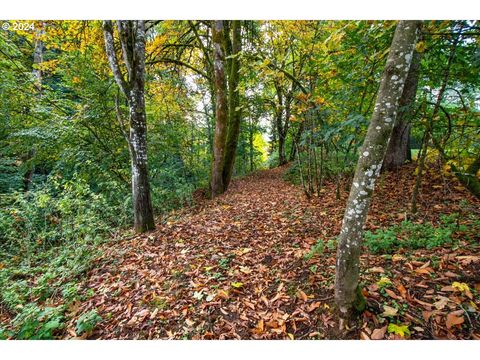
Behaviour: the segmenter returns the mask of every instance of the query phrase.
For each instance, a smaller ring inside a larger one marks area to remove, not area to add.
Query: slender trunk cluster
[[[284,91],[279,84],[275,84],[275,87],[277,95],[277,99],[278,103],[275,114],[275,121],[276,131],[278,135],[278,144],[279,166],[281,166],[287,163],[287,159],[285,145],[290,123],[291,109],[291,105],[293,98],[292,94],[293,90],[284,95]]]
[[[417,213],[417,200],[421,185],[424,167],[425,167],[426,157],[428,151],[428,147],[432,136],[433,126],[433,122],[439,113],[440,109],[450,76],[450,71],[456,51],[460,36],[459,34],[455,39],[452,45],[446,67],[444,71],[442,83],[439,91],[437,97],[432,114],[429,119],[426,126],[424,138],[421,150],[423,150],[419,154],[419,161],[418,170],[412,196],[412,200],[411,213]]]
[[[213,22],[212,29],[214,86],[215,90],[215,116],[216,120],[215,127],[211,181],[211,194],[212,198],[222,194],[227,190],[232,177],[240,128],[241,117],[240,94],[239,90],[240,72],[241,32],[240,21],[231,21],[232,37],[230,41],[230,28],[226,28],[227,21],[219,20]]]
[[[121,72],[114,45],[113,22],[104,20],[104,35],[106,52],[116,83],[126,98],[129,109],[129,130],[125,134],[129,149],[131,161],[133,209],[134,213],[134,227],[136,232],[144,232],[155,228],[148,176],[147,155],[147,131],[144,93],[145,83],[145,48],[146,38],[144,21],[117,21],[117,28],[122,52],[123,62],[127,72],[126,79]]]
[[[342,319],[348,319],[351,315],[358,297],[358,287],[360,254],[364,227],[375,182],[379,175],[389,140],[398,110],[399,101],[402,94],[412,59],[420,21],[400,21],[397,26],[383,74],[373,113],[364,142],[362,146],[343,220],[341,232],[338,239],[335,292],[335,299]]]

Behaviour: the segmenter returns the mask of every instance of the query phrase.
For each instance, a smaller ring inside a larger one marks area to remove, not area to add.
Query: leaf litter
[[[320,198],[306,199],[299,187],[283,181],[284,167],[256,173],[234,181],[227,193],[213,200],[197,199],[195,206],[175,212],[152,232],[117,242],[110,242],[83,284],[83,290],[94,294],[81,305],[80,313],[96,309],[104,321],[90,334],[90,338],[105,339],[403,339],[480,339],[479,313],[480,263],[478,244],[461,246],[398,252],[390,257],[365,253],[361,257],[362,267],[361,282],[367,306],[360,316],[357,324],[348,332],[338,334],[334,302],[335,248],[326,246],[322,252],[311,257],[305,257],[320,238],[326,241],[339,233],[348,191],[342,190],[340,200],[335,199],[335,184],[327,182]],[[415,167],[407,165],[399,171],[383,174],[375,192],[366,228],[375,229],[399,223],[408,211]],[[461,213],[461,201],[466,197],[478,213],[479,203],[453,181],[448,182],[438,176],[426,175],[419,201],[419,214],[413,220],[419,222],[436,220],[447,209]],[[441,259],[434,266],[429,259]]]

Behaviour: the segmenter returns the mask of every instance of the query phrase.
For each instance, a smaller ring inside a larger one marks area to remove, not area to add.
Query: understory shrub
[[[65,181],[58,177],[51,177],[44,185],[26,192],[14,192],[0,197],[0,307],[6,310],[12,319],[9,324],[0,324],[0,337],[11,337],[21,339],[52,339],[64,329],[68,305],[82,297],[78,292],[78,283],[99,253],[99,244],[110,235],[110,231],[121,225],[127,219],[120,216],[124,210],[109,203],[103,195],[93,192],[87,183],[79,178]]]
[[[372,253],[391,253],[401,248],[408,249],[417,249],[424,248],[429,249],[455,243],[455,233],[461,232],[463,238],[470,239],[480,232],[480,220],[474,218],[461,220],[461,216],[457,213],[441,216],[439,224],[436,226],[430,223],[414,223],[410,221],[404,221],[400,224],[389,227],[384,229],[380,229],[375,232],[365,231],[364,244]]]

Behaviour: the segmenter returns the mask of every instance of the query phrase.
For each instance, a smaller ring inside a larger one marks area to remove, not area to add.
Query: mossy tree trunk
[[[480,181],[476,175],[480,169],[480,155],[479,153],[476,159],[465,171],[460,171],[453,163],[451,166],[453,172],[459,180],[476,198],[480,199]]]
[[[362,146],[344,216],[338,243],[336,264],[335,297],[341,320],[341,329],[344,324],[344,320],[348,320],[352,315],[354,307],[358,297],[359,266],[364,224],[368,213],[370,201],[374,188],[375,181],[379,176],[385,154],[398,110],[398,105],[410,67],[420,24],[420,21],[400,21],[397,26],[381,81],[373,113],[364,142]]]
[[[131,161],[133,209],[134,215],[134,227],[136,232],[141,233],[155,228],[153,210],[151,199],[148,175],[147,146],[147,129],[144,93],[145,83],[145,48],[146,38],[144,21],[117,21],[117,28],[122,51],[123,63],[127,73],[125,77],[121,70],[114,46],[114,34],[112,21],[104,21],[104,33],[106,53],[117,85],[126,97],[129,109],[129,131],[125,135],[129,148]]]
[[[215,113],[216,120],[215,127],[213,157],[211,181],[211,194],[212,198],[224,193],[223,171],[225,162],[225,153],[228,125],[228,111],[226,79],[226,67],[224,43],[224,20],[213,21],[212,28],[213,53],[214,57],[213,61],[214,69],[214,81],[216,104]]]
[[[226,144],[225,156],[223,174],[223,183],[224,191],[227,190],[232,177],[235,160],[240,128],[241,117],[242,115],[240,103],[240,93],[239,89],[240,73],[240,63],[241,41],[241,25],[239,20],[233,20],[232,25],[231,58],[228,77],[228,128]]]

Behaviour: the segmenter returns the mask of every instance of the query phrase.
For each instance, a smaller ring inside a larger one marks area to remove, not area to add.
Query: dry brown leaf
[[[445,307],[449,300],[448,298],[441,296],[439,296],[440,300],[439,300],[434,303],[433,304],[437,310],[441,310]]]
[[[360,334],[360,339],[363,340],[370,340],[369,336],[363,331],[361,331]]]
[[[385,292],[392,298],[398,300],[402,300],[402,297],[398,296],[395,292],[389,289],[385,289]]]
[[[399,311],[395,308],[391,307],[387,305],[383,305],[384,311],[381,315],[384,317],[392,316],[396,316],[398,312]]]
[[[459,313],[458,311],[452,312],[447,315],[446,321],[446,325],[448,329],[450,329],[454,326],[462,324],[464,321],[464,317],[460,315],[461,314],[463,313],[463,310],[460,310],[460,314]]]
[[[407,291],[405,287],[401,284],[399,284],[398,286],[397,284],[397,289],[402,297],[405,298],[407,298]]]
[[[301,299],[306,302],[307,300],[308,302],[308,296],[303,291],[299,289],[297,293],[297,297]]]
[[[383,327],[378,329],[374,329],[372,333],[371,338],[373,340],[378,340],[383,339],[386,332],[388,326],[386,325]]]

